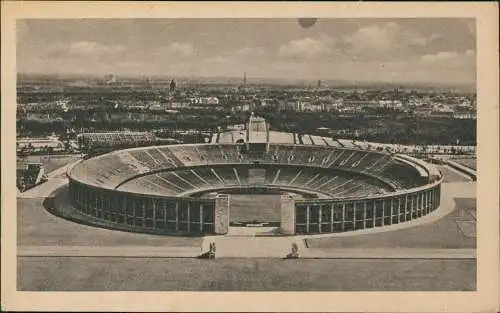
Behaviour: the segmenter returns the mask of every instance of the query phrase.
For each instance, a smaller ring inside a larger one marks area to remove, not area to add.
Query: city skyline
[[[475,24],[473,19],[318,19],[314,26],[302,27],[296,19],[183,20],[109,20],[19,20],[17,27],[17,69],[19,73],[101,75],[111,73],[124,76],[130,75],[196,77],[240,77],[246,72],[248,77],[312,80],[373,81],[377,82],[474,84],[476,79]]]

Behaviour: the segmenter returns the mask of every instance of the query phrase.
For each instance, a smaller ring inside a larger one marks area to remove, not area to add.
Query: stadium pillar
[[[429,213],[433,210],[431,209],[432,207],[432,189],[427,191],[427,213]]]
[[[286,235],[295,235],[295,203],[293,198],[289,195],[282,195],[280,202],[281,209],[280,210],[280,233]]]
[[[310,205],[308,204],[306,208],[306,233],[309,233],[310,225]]]
[[[345,201],[342,205],[342,231],[346,230],[345,229],[345,221],[346,223],[345,216],[346,214],[345,213],[346,209],[345,211]]]
[[[405,214],[404,221],[405,221],[409,220],[407,219],[408,211],[408,194],[406,194],[405,197],[405,203],[404,208]]]
[[[390,225],[394,224],[393,223],[394,211],[394,198],[392,198],[390,204],[391,208],[390,206],[390,213],[391,211],[390,216],[391,216],[390,221]]]
[[[330,232],[334,232],[334,206],[332,203],[330,206]]]
[[[200,203],[199,212],[199,222],[200,220],[199,231],[202,232],[203,232],[203,222],[204,224],[203,215],[203,210],[204,208],[203,203]]]
[[[132,201],[133,215],[133,220],[132,222],[133,226],[136,226],[136,203],[135,198],[133,198],[128,201]]]
[[[367,203],[368,202],[364,201],[363,206],[363,229],[366,229],[366,225],[367,211]]]
[[[190,211],[191,207],[191,203],[189,201],[187,204],[187,232],[190,232],[191,216]]]
[[[179,230],[179,202],[178,200],[175,204],[175,231],[178,232]]]
[[[229,226],[229,216],[230,200],[230,196],[226,194],[218,194],[215,200],[214,224],[214,232],[220,235],[227,234]]]
[[[384,226],[385,224],[385,204],[386,200],[384,200],[386,199],[382,200],[382,213],[381,222],[381,226]]]
[[[152,205],[153,225],[152,224],[154,231],[156,228],[156,199],[152,199],[152,201],[151,199]]]
[[[425,202],[425,192],[422,192],[420,196],[421,196],[420,202],[419,213],[419,217],[423,216],[425,213],[424,214]]]
[[[320,204],[318,212],[318,227],[319,233],[321,233],[321,229],[322,217],[322,207]]]

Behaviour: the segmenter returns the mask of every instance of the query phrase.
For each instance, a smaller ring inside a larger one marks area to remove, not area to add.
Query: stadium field
[[[307,260],[247,259],[222,259],[208,260],[186,259],[116,258],[71,258],[22,257],[18,259],[18,289],[24,291],[455,291],[475,291],[476,271],[476,260],[380,260],[374,259],[358,260]]]
[[[260,194],[256,195],[244,195],[236,194],[230,196],[230,222],[250,222],[254,221],[259,222],[280,222],[280,195],[264,195]]]

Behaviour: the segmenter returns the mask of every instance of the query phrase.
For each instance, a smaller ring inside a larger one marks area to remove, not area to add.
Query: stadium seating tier
[[[265,150],[254,153],[246,151],[247,147],[235,144],[194,144],[188,145],[154,146],[116,151],[86,160],[75,166],[69,174],[73,179],[91,185],[104,188],[165,195],[178,195],[205,188],[220,188],[226,186],[242,186],[255,183],[255,178],[261,185],[313,190],[330,197],[343,197],[364,196],[386,192],[416,187],[425,183],[415,168],[394,159],[390,154],[359,149],[354,147],[348,148],[340,148],[332,145],[310,146],[283,144],[270,144]],[[257,162],[264,170],[259,174],[253,173],[248,169]]]

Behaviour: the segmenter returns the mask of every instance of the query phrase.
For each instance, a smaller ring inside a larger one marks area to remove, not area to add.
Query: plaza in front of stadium
[[[326,137],[271,131],[268,122],[252,115],[244,129],[215,133],[209,143],[152,146],[120,150],[85,159],[68,158],[68,164],[48,173],[47,181],[18,195],[18,290],[97,291],[143,290],[152,291],[177,290],[248,291],[310,290],[327,291],[463,291],[476,290],[476,174],[474,166],[455,160],[432,158],[425,160],[395,151],[394,147]]]

